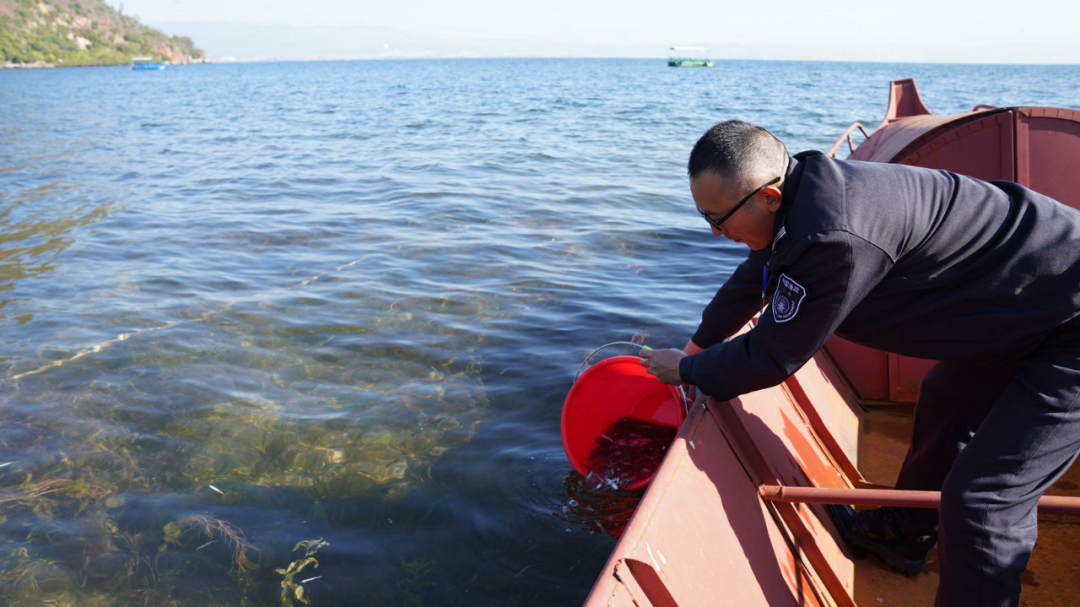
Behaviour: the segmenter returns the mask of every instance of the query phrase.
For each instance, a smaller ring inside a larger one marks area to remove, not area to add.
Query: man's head
[[[787,168],[788,154],[785,146],[765,129],[740,121],[727,121],[714,126],[699,139],[691,152],[688,164],[691,192],[699,211],[709,220],[713,233],[747,245],[754,250],[763,249],[771,244],[775,217],[782,201],[781,189]]]

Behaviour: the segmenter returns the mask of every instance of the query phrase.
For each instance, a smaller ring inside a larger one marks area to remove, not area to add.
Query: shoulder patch
[[[778,323],[786,322],[795,317],[807,293],[805,288],[794,280],[782,273],[779,277],[777,287],[771,305],[774,321]]]

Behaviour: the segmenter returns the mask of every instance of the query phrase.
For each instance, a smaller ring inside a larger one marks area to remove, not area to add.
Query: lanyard
[[[769,282],[769,264],[775,252],[778,241],[786,235],[786,226],[781,226],[780,230],[774,237],[768,259],[763,264],[763,273],[762,284],[761,303],[759,311],[759,315],[763,313],[766,299],[767,289]]]
[[[763,313],[766,298],[766,294],[767,288],[769,281],[769,274],[768,265],[764,263],[763,268],[763,275],[762,284],[761,299],[761,303],[759,311],[759,315]]]

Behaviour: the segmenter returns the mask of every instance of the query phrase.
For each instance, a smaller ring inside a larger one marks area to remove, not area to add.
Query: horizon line
[[[326,62],[372,61],[470,60],[603,60],[607,61],[620,60],[637,60],[664,61],[664,57],[652,56],[594,56],[560,55],[554,56],[532,55],[468,55],[446,56],[416,55],[414,56],[372,56],[338,57],[243,58],[230,56],[212,58],[204,64],[223,63],[303,63]],[[975,62],[961,61],[894,61],[872,60],[816,59],[742,58],[722,57],[710,57],[711,60],[731,62],[776,62],[865,64],[918,65],[996,66],[1032,66],[1061,67],[1080,66],[1080,63]]]

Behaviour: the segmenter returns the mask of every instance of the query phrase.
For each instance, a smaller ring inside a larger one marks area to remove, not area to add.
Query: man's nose
[[[714,226],[710,225],[711,231],[714,236],[717,237],[721,236],[723,233],[722,231]]]

